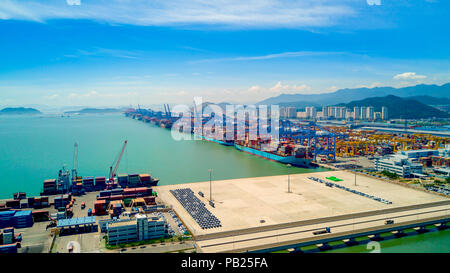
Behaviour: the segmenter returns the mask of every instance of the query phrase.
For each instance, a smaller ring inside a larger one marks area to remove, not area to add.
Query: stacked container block
[[[67,194],[57,197],[55,197],[54,202],[55,209],[58,209],[62,207],[66,207],[70,202],[72,198],[71,199],[71,195]]]
[[[87,192],[91,192],[95,190],[94,185],[94,177],[86,177],[84,178],[83,179],[83,187],[86,193]]]
[[[26,210],[28,211],[17,211],[14,216],[14,227],[17,228],[25,228],[33,226],[34,220],[33,222],[32,211],[30,210]]]
[[[0,212],[0,228],[13,227],[14,223],[13,219],[15,212],[16,211],[4,211]]]
[[[106,187],[106,178],[104,177],[95,177],[95,188],[97,191],[104,190]]]
[[[128,175],[126,174],[120,174],[116,177],[118,178],[118,182],[121,187],[127,187],[128,185]]]
[[[139,174],[129,174],[128,177],[128,186],[130,187],[134,187],[139,186],[140,182],[140,179]]]
[[[48,179],[44,181],[43,188],[43,195],[52,195],[57,193],[57,184],[56,179]]]

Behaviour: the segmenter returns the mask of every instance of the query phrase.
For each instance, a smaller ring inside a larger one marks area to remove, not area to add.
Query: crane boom
[[[109,179],[110,181],[113,180],[116,175],[117,170],[119,166],[121,159],[125,150],[127,144],[127,140],[125,140],[125,141],[119,156],[116,162],[114,169],[113,168],[111,165],[110,170],[110,175]]]
[[[167,108],[168,116],[171,117],[171,114],[169,104],[167,104]]]
[[[77,159],[78,149],[78,145],[76,142],[74,145],[74,152],[73,163],[72,176],[72,180],[76,180],[77,176]]]

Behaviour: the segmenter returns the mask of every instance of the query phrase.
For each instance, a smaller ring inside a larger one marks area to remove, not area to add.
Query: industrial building
[[[286,118],[297,118],[297,109],[294,107],[281,107],[280,110],[280,116]]]
[[[116,245],[124,243],[127,243],[152,239],[163,238],[167,235],[168,231],[168,227],[166,222],[161,218],[154,216],[149,218],[145,215],[141,214],[137,214],[135,219],[131,219],[127,221],[119,221],[111,222],[107,223],[107,227],[108,243],[111,245]]]
[[[317,114],[316,109],[315,107],[306,107],[305,109],[306,113],[306,117],[309,118],[316,118]]]
[[[438,150],[426,149],[422,149],[420,150],[415,150],[401,151],[400,154],[405,156],[409,159],[417,159],[422,157],[435,156],[439,156],[439,152]]]
[[[416,174],[421,175],[423,167],[422,164],[413,163],[409,161],[407,155],[398,154],[390,155],[383,157],[375,159],[375,169],[378,171],[388,171],[392,173],[395,173],[402,177],[410,177]]]

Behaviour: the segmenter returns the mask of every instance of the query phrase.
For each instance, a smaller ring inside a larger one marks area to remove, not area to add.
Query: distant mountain
[[[123,109],[109,108],[100,109],[96,108],[84,108],[84,109],[73,111],[67,111],[63,113],[68,114],[97,114],[114,113],[118,113],[123,111]]]
[[[427,105],[416,100],[398,97],[393,95],[389,95],[384,97],[378,97],[368,98],[361,100],[338,104],[335,106],[344,106],[348,108],[352,109],[357,106],[373,106],[376,112],[380,112],[382,106],[386,106],[388,108],[388,112],[389,118],[395,119],[396,118],[416,119],[425,118],[449,118],[450,114],[448,113]]]
[[[377,97],[390,95],[394,95],[400,97],[423,96],[428,96],[450,98],[450,83],[439,86],[437,85],[426,85],[424,84],[402,88],[384,87],[367,88],[341,89],[331,93],[313,94],[284,94],[261,101],[257,104],[268,104],[266,105],[274,104],[298,102],[325,105],[333,105],[339,103],[347,103],[353,100],[359,100],[372,97]]]
[[[15,107],[9,107],[1,110],[0,111],[0,115],[31,115],[40,114],[42,113],[38,110],[33,108]]]
[[[426,95],[422,95],[424,96],[417,96],[407,97],[407,99],[412,99],[428,105],[441,105],[439,106],[446,105],[450,105],[450,99],[441,97],[434,97]]]

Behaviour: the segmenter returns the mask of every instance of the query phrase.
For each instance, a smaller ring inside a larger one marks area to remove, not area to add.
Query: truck
[[[319,235],[324,234],[331,233],[331,229],[329,227],[325,227],[327,228],[321,230],[315,231],[312,233],[315,235]]]
[[[92,216],[92,210],[93,209],[89,208],[87,214],[89,215],[87,216]]]
[[[386,220],[385,222],[385,226],[386,225],[394,224],[394,220]]]

